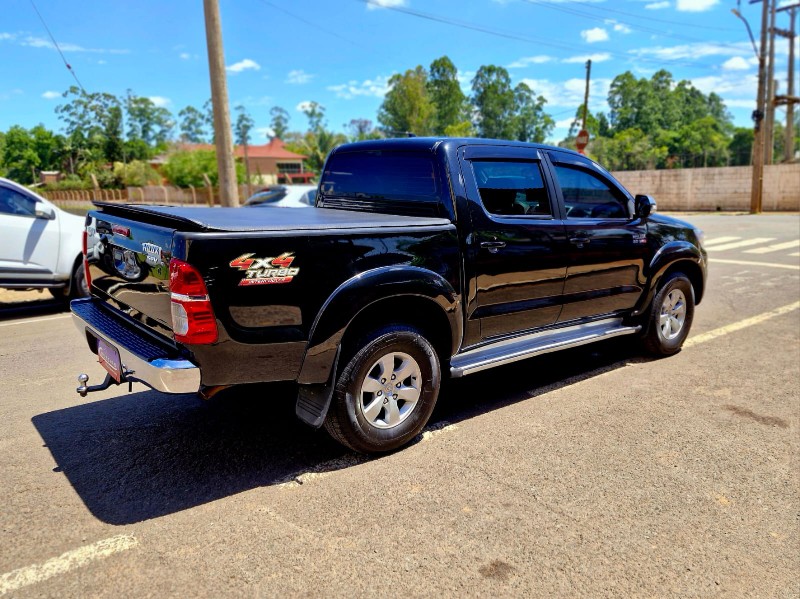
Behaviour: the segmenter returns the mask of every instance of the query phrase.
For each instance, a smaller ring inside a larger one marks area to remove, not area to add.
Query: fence
[[[221,199],[219,187],[195,187],[181,188],[170,186],[147,186],[145,187],[131,187],[124,189],[69,190],[47,191],[38,191],[40,195],[60,206],[68,206],[72,204],[88,204],[93,201],[117,201],[137,204],[196,205],[204,205],[208,206],[221,205]],[[249,190],[247,185],[239,185],[239,196],[242,201],[248,197]]]

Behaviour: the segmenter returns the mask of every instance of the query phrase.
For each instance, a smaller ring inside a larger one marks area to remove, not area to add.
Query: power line
[[[393,6],[382,4],[375,0],[357,0],[363,3],[379,7],[424,19],[503,38],[516,40],[541,46],[547,46],[570,51],[576,50],[574,44],[560,43],[552,40],[524,35],[493,29],[472,23],[453,19],[400,6]],[[661,66],[667,65],[705,68],[710,70],[716,67],[707,63],[649,59],[640,55],[633,55],[614,51],[604,50],[603,53],[627,60],[633,59]]]
[[[578,16],[593,20],[606,22],[611,20],[607,17],[602,16],[540,0],[523,0],[529,4]],[[631,24],[611,19],[616,24],[623,25],[633,30],[652,34],[684,41],[699,43],[707,43],[707,39],[704,39],[671,33],[667,33],[660,29]],[[738,47],[730,44],[717,42],[717,46],[739,49]],[[580,6],[587,6],[584,2]]]
[[[30,3],[40,20],[46,31],[68,70],[72,75],[83,93],[86,94],[86,92],[72,67],[66,59],[58,44],[34,2],[34,0],[29,0]]]
[[[584,2],[577,2],[573,0],[564,0],[564,4],[570,4],[577,5],[599,11],[620,14],[637,19],[661,23],[677,25],[684,27],[695,28],[703,30],[725,31],[730,32],[737,32],[735,28],[714,27],[706,24],[700,25],[648,16],[639,15],[635,13],[605,7],[590,5]]]
[[[261,0],[264,4],[289,16],[297,20],[346,42],[355,46],[360,47],[360,45],[353,41],[340,35],[336,32],[323,27],[317,24],[291,12],[267,0]]]

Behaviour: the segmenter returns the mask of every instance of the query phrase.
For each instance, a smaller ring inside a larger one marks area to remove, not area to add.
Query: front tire
[[[338,377],[332,403],[324,424],[325,428],[334,439],[353,450],[364,453],[377,453],[391,451],[407,443],[419,434],[428,421],[437,401],[441,380],[440,362],[432,345],[415,329],[398,324],[377,330],[363,340]]]
[[[643,338],[643,344],[646,351],[654,356],[669,356],[679,352],[689,333],[693,321],[694,309],[694,291],[691,283],[683,272],[674,272],[668,276],[653,299],[648,319],[646,332]]]

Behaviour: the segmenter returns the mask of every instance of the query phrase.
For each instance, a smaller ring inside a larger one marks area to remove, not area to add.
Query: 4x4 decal
[[[277,257],[261,258],[255,258],[253,253],[243,254],[229,263],[230,267],[245,271],[245,277],[239,282],[239,286],[245,286],[290,283],[299,272],[299,267],[290,267],[295,258],[291,252],[286,252]]]

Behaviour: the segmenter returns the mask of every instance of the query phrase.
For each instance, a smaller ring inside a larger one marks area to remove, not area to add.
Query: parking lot
[[[800,219],[797,215],[736,216],[709,214],[684,217],[705,230],[710,259],[708,293],[696,312],[691,337],[679,355],[658,361],[642,357],[626,338],[533,359],[459,379],[447,387],[427,430],[414,445],[388,456],[369,459],[346,450],[295,420],[293,390],[288,384],[234,389],[206,402],[192,396],[165,396],[140,387],[116,387],[81,399],[75,392],[77,374],[86,371],[97,384],[103,372],[65,312],[48,299],[19,302],[5,292],[0,303],[0,420],[3,424],[0,439],[0,593],[19,597],[289,595],[336,596],[721,596],[798,597],[800,590]]]

